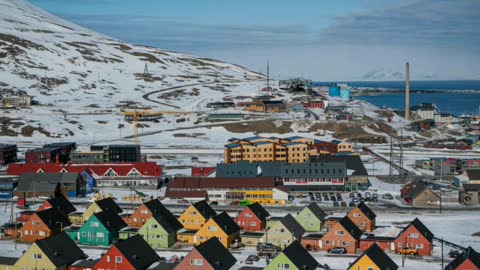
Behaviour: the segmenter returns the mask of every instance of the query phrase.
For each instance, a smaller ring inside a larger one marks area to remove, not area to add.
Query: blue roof
[[[272,142],[257,142],[259,143],[254,143],[255,146],[264,145],[268,144],[272,144]]]
[[[303,139],[303,137],[299,136],[293,136],[285,138],[285,140],[290,140]]]
[[[230,138],[228,141],[231,142],[236,141],[239,139],[237,138]]]
[[[331,143],[336,144],[338,144],[342,142],[338,140],[337,140],[332,140]]]
[[[256,140],[260,139],[264,139],[264,137],[258,136],[254,136],[252,137],[245,138],[242,140],[247,141]]]
[[[228,144],[226,145],[225,146],[225,147],[230,148],[235,148],[241,146],[240,144]]]

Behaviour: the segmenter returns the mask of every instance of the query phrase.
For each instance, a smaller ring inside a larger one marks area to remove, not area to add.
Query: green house
[[[107,246],[111,244],[113,240],[118,238],[118,232],[123,228],[127,227],[127,225],[118,214],[112,211],[102,211],[92,215],[79,230],[79,243],[84,245]]]
[[[294,241],[272,260],[265,269],[268,270],[273,270],[284,269],[293,270],[316,269],[320,264],[302,247],[298,241]]]
[[[300,212],[296,217],[297,222],[303,227],[305,231],[310,232],[316,232],[321,231],[324,222],[327,215],[318,205],[317,203],[312,202]]]
[[[138,232],[152,248],[167,248],[175,244],[176,240],[176,235],[177,231],[184,227],[179,222],[175,217],[171,218],[167,215],[157,214],[151,217],[139,230]]]

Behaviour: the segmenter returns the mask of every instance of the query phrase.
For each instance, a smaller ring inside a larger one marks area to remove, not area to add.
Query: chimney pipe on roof
[[[406,66],[406,77],[405,96],[405,119],[408,120],[409,120],[410,116],[410,71],[409,64],[407,61]]]

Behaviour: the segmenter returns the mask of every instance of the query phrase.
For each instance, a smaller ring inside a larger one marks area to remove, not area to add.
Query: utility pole
[[[390,163],[389,172],[390,180],[392,180],[393,170],[393,139],[394,138],[390,137]]]
[[[405,119],[408,120],[409,120],[410,116],[410,71],[409,64],[407,61],[406,66],[406,77],[405,96]]]
[[[443,238],[442,236],[441,245],[441,256],[442,254],[441,259],[442,261],[441,262],[442,268],[440,269],[445,269],[444,266],[444,243]]]

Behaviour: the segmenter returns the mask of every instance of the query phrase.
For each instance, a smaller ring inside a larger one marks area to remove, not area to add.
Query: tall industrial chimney
[[[406,76],[405,97],[405,119],[408,120],[409,120],[410,114],[410,75],[409,64],[407,61],[406,66]]]

